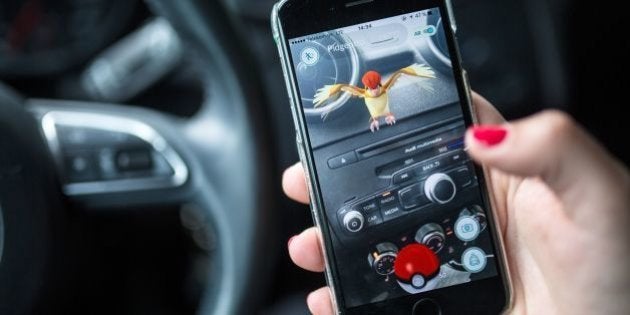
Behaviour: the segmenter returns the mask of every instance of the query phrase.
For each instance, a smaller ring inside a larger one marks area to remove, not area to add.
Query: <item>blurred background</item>
[[[294,139],[294,129],[275,44],[271,35],[269,16],[273,0],[176,1],[149,0],[0,0],[0,107],[27,113],[26,123],[12,129],[9,122],[0,127],[6,138],[0,145],[0,179],[0,313],[179,314],[208,313],[306,314],[305,294],[325,284],[322,275],[303,271],[289,263],[285,241],[313,223],[307,207],[288,200],[280,191],[281,171],[298,160]],[[622,137],[630,134],[626,101],[628,38],[620,36],[622,12],[612,4],[586,4],[564,0],[469,1],[453,0],[464,67],[468,70],[473,89],[490,99],[509,120],[549,108],[558,108],[570,113],[627,165],[630,160],[628,141]],[[51,185],[30,173],[28,165],[35,165],[51,178]],[[37,140],[10,134],[31,127],[38,130]],[[19,208],[20,203],[39,199],[43,202]],[[21,120],[19,115],[0,122]]]

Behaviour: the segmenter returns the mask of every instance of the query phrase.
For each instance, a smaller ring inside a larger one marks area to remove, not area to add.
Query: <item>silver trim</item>
[[[41,120],[42,128],[50,149],[59,166],[63,168],[63,160],[60,143],[57,134],[56,126],[61,125],[87,128],[122,133],[137,137],[151,145],[153,149],[165,159],[173,171],[172,175],[168,177],[163,176],[86,182],[64,184],[63,188],[66,195],[77,195],[98,194],[166,188],[173,188],[183,185],[188,179],[189,171],[187,166],[178,154],[154,128],[138,120],[108,114],[65,111],[52,111],[45,114]]]

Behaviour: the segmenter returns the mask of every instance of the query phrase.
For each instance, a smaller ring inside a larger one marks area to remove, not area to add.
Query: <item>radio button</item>
[[[398,206],[399,204],[397,194],[390,192],[389,193],[382,195],[380,199],[379,200],[379,205],[382,209],[388,207]]]
[[[372,211],[374,212],[367,213],[365,216],[365,220],[367,224],[368,227],[374,226],[382,223],[383,221],[382,215],[381,215],[380,211]]]
[[[370,200],[363,203],[358,206],[358,209],[364,213],[367,213],[380,210],[376,200]]]
[[[468,167],[464,167],[453,171],[450,174],[454,180],[458,187],[462,189],[472,185],[473,183],[473,177]]]
[[[393,176],[393,184],[396,185],[404,182],[413,178],[414,178],[414,171],[412,170],[407,170],[409,171],[400,172]]]
[[[401,204],[405,210],[409,210],[429,203],[430,201],[425,197],[422,189],[421,184],[415,184],[404,188],[399,191],[399,196]]]
[[[460,153],[452,154],[454,155],[450,156],[450,160],[454,162],[459,162],[465,159],[464,153],[458,152]]]
[[[443,157],[437,158],[430,160],[428,160],[414,167],[415,173],[419,176],[425,176],[433,172],[450,164],[450,157],[446,156],[448,157]]]
[[[387,221],[392,220],[401,216],[405,214],[404,213],[401,208],[400,206],[392,206],[394,207],[381,208],[381,212],[383,220],[383,221]]]

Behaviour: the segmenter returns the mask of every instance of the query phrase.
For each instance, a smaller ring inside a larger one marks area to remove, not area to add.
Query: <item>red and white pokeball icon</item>
[[[394,264],[394,272],[398,280],[403,283],[411,285],[414,289],[420,289],[424,287],[429,280],[433,278],[439,273],[440,267],[440,262],[438,256],[429,248],[423,244],[415,243],[404,247],[399,251]]]

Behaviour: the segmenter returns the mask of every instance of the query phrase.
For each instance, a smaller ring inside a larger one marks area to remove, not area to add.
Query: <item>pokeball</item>
[[[423,288],[427,282],[438,274],[440,267],[440,261],[436,254],[429,248],[422,244],[415,243],[406,246],[399,251],[394,266],[394,273],[399,281],[410,285],[414,288],[419,289]]]

